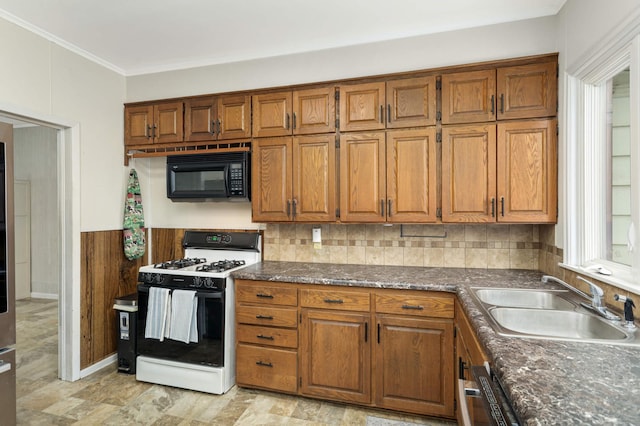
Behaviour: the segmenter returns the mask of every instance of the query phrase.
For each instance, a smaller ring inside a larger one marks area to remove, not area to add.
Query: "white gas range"
[[[235,384],[234,286],[231,272],[261,261],[259,233],[247,232],[224,232],[186,231],[183,242],[185,258],[140,267],[138,277],[138,303],[136,376],[137,380],[218,394],[223,394]],[[192,318],[192,328],[187,330],[188,338],[179,332],[173,333],[187,317]],[[186,295],[192,297],[193,305],[176,304]],[[172,333],[161,332],[154,334],[161,322],[167,326]]]

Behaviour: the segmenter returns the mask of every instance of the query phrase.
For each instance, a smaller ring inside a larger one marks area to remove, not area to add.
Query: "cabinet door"
[[[238,96],[227,96],[219,98],[217,102],[218,117],[217,128],[218,140],[251,138],[251,96],[247,95],[240,95]]]
[[[387,82],[386,87],[387,115],[386,118],[387,121],[386,128],[394,128],[431,126],[436,124],[436,76],[408,79],[394,80]]]
[[[258,95],[252,97],[253,113],[253,137],[281,136],[292,134],[291,125],[292,93],[290,91]]]
[[[350,85],[340,87],[340,131],[348,131],[377,130],[385,128],[384,110],[385,108],[385,82],[373,83]]]
[[[375,351],[375,402],[377,406],[428,415],[454,416],[454,362],[453,321],[381,315],[376,315],[377,343]]]
[[[292,179],[291,167],[292,157],[292,137],[274,138],[254,140],[252,144],[252,220],[258,222],[287,221],[291,220]]]
[[[556,119],[501,123],[498,126],[498,194],[500,201],[500,213],[497,221],[531,223],[555,223],[557,219],[557,151],[556,132],[557,124]]]
[[[416,130],[400,130],[388,132],[386,144],[387,150],[386,160],[387,168],[387,221],[400,223],[421,222],[433,222],[437,221],[436,212],[436,149],[435,126],[426,129]]]
[[[442,148],[442,222],[495,222],[497,213],[496,186],[496,125],[468,125],[462,126],[443,127]]]
[[[497,69],[498,111],[497,119],[531,118],[556,116],[557,112],[557,62],[548,62],[544,63],[501,68]]]
[[[385,136],[385,132],[376,132],[372,133],[353,133],[340,135],[340,218],[342,222],[384,222],[386,215],[386,190]]]
[[[135,145],[152,144],[153,142],[152,136],[153,124],[153,108],[152,104],[147,106],[139,106],[125,107],[125,145]]]
[[[206,98],[204,99],[189,99],[185,101],[185,141],[208,141],[216,139],[216,119],[217,115],[216,106],[216,100],[213,98]]]
[[[336,152],[334,135],[320,135],[312,136],[295,137],[293,143],[293,197],[292,201],[293,219],[297,221],[316,222],[336,221]]]
[[[302,309],[302,318],[300,353],[301,383],[300,390],[303,395],[315,396],[348,402],[367,403],[371,401],[370,365],[371,361],[369,329],[370,317],[369,313],[347,313]]]
[[[183,102],[169,102],[159,104],[154,107],[154,122],[155,126],[154,131],[155,143],[168,143],[183,142],[184,131],[183,127],[184,111],[184,106]]]
[[[492,70],[444,74],[442,78],[442,124],[483,122],[495,120],[496,116],[496,70]]]
[[[293,133],[298,135],[309,134],[328,133],[335,132],[335,88],[333,86],[326,88],[293,91]]]

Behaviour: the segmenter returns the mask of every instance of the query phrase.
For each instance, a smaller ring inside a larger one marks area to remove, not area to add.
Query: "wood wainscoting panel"
[[[114,299],[136,292],[137,276],[138,268],[148,263],[147,253],[141,258],[131,261],[125,257],[123,249],[123,230],[111,230],[107,231],[85,232],[81,233],[81,368],[83,369],[105,358],[117,350],[116,320],[113,308]]]

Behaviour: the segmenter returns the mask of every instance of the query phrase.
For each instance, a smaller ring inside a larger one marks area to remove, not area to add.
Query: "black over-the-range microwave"
[[[224,153],[167,156],[167,197],[174,201],[250,201],[251,164],[249,152],[230,152]]]

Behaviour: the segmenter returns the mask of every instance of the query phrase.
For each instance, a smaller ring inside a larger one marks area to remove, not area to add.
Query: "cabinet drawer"
[[[269,305],[297,306],[298,301],[297,296],[297,290],[294,285],[288,286],[279,286],[269,282],[261,281],[239,281],[236,282],[236,300],[241,303],[257,303]]]
[[[296,349],[298,345],[298,333],[296,329],[288,329],[271,327],[240,324],[237,328],[236,333],[238,342],[250,343],[273,346],[292,348]]]
[[[341,310],[354,311],[370,311],[370,297],[369,292],[359,292],[353,291],[331,290],[301,289],[300,294],[301,306],[306,307],[320,308]]]
[[[238,385],[242,385],[253,386],[262,388],[294,393],[297,391],[297,352],[295,351],[271,348],[266,348],[242,344],[238,344],[236,354],[236,380]]]
[[[400,293],[377,293],[375,296],[375,310],[379,313],[385,313],[444,318],[454,318],[454,300],[452,296],[434,295],[425,296],[410,294],[404,294]]]
[[[297,309],[293,308],[287,308],[256,306],[247,306],[243,305],[236,308],[236,318],[238,323],[245,324],[264,325],[282,327],[296,327],[297,323]]]

